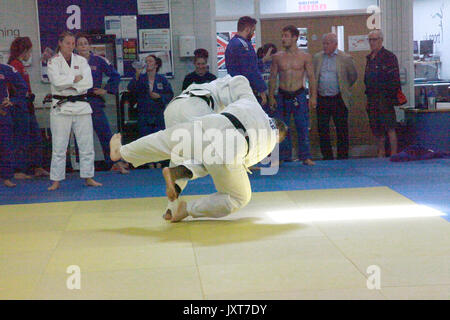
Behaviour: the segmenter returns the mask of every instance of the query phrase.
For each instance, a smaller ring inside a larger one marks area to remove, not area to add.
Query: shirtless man
[[[273,56],[272,61],[271,72],[269,80],[269,103],[270,107],[273,111],[277,110],[278,118],[282,119],[286,124],[290,123],[291,113],[294,117],[298,135],[298,156],[293,157],[302,160],[305,165],[311,166],[315,164],[311,159],[309,135],[309,107],[315,108],[317,104],[317,90],[314,78],[313,60],[311,55],[303,52],[296,46],[299,35],[299,32],[295,26],[289,25],[282,29],[282,44],[284,51],[279,52]],[[280,146],[280,160],[291,160],[292,146],[291,135],[288,133],[287,139]],[[309,91],[310,97],[308,106],[304,85],[305,81],[305,74],[307,74],[309,81]],[[275,99],[275,92],[278,74],[279,76],[279,95]]]

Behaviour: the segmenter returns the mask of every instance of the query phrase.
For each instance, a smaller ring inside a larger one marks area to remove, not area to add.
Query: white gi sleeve
[[[56,89],[56,90],[60,91],[73,87],[74,83],[75,76],[72,73],[68,74],[60,74],[59,70],[60,68],[60,64],[58,60],[58,58],[54,58],[49,61],[47,68],[49,79],[51,83]]]
[[[86,59],[82,58],[83,57],[78,57],[80,60],[80,64],[81,74],[84,78],[78,82],[73,86],[77,91],[78,93],[82,93],[92,88],[93,86],[93,81],[91,69]]]

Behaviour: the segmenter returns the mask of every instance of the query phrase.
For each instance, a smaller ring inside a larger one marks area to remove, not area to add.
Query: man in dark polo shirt
[[[398,60],[394,54],[383,47],[383,35],[380,30],[376,30],[369,33],[369,41],[371,49],[371,53],[367,56],[367,62],[365,72],[365,80],[367,101],[367,109],[371,130],[374,135],[377,139],[378,157],[385,157],[385,142],[386,134],[388,135],[391,148],[391,155],[397,154],[396,116],[394,106],[397,102],[397,95],[398,91],[401,87],[400,81]]]

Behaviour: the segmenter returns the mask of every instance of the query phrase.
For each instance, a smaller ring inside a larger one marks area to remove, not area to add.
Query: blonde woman
[[[103,185],[94,180],[94,163],[95,157],[93,139],[92,109],[87,100],[87,92],[93,85],[91,70],[86,59],[73,53],[75,46],[75,36],[69,32],[63,32],[58,39],[58,46],[55,56],[48,61],[48,74],[51,85],[51,92],[53,97],[50,118],[50,123],[52,134],[52,157],[50,173],[50,178],[53,183],[47,190],[57,190],[60,186],[60,181],[65,180],[66,154],[71,131],[73,129],[79,147],[80,161],[80,177],[86,180],[86,185],[95,187]]]

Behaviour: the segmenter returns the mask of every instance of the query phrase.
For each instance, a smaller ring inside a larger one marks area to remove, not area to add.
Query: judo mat
[[[97,174],[95,179],[104,184],[101,188],[86,188],[76,174],[70,174],[55,193],[47,192],[49,181],[45,179],[20,181],[15,189],[0,188],[0,299],[294,299],[450,299],[450,293],[450,190],[450,161],[445,159],[406,163],[392,163],[384,159],[362,159],[342,161],[319,161],[315,167],[307,167],[298,162],[283,165],[276,176],[262,176],[256,171],[251,177],[253,193],[252,200],[246,208],[220,220],[189,219],[173,225],[160,218],[166,206],[165,188],[160,170],[133,170],[129,176],[105,171]],[[188,200],[215,191],[210,177],[190,183],[183,197]],[[380,285],[375,289],[368,284],[374,267],[380,271]],[[79,272],[79,279],[72,282],[75,272]]]

